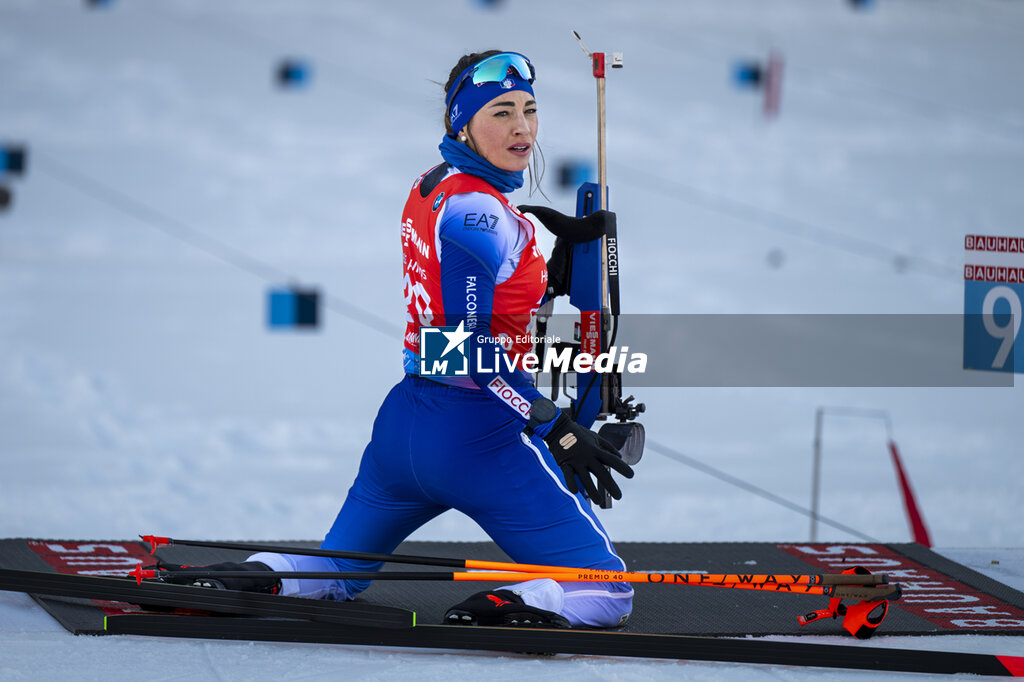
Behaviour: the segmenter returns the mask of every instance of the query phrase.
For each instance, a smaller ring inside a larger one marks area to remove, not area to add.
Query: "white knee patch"
[[[634,592],[628,584],[614,583],[566,583],[563,587],[565,600],[562,614],[574,627],[580,625],[592,627],[616,627],[623,624],[631,613]]]
[[[559,583],[550,579],[536,579],[501,588],[509,590],[520,596],[526,605],[561,614],[564,602],[564,591]]]
[[[340,601],[349,599],[343,581],[338,580],[294,579],[282,578],[280,595],[336,600]],[[336,571],[337,567],[329,558],[301,555],[291,555],[261,552],[250,556],[246,561],[257,561],[265,564],[275,571],[284,573],[296,571]]]

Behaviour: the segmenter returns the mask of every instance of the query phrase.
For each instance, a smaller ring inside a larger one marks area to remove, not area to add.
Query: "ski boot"
[[[240,563],[225,562],[204,566],[191,566],[170,564],[157,560],[157,577],[165,582],[218,589],[274,594],[278,594],[282,586],[279,578],[262,576],[250,578],[231,577],[225,578],[218,578],[211,574],[217,571],[252,571],[271,572],[270,567],[261,562],[249,561]],[[184,575],[161,577],[159,571],[172,571],[178,573],[197,573],[195,576]]]
[[[466,625],[556,628],[566,629],[571,627],[567,619],[556,613],[527,605],[520,596],[509,590],[500,589],[493,591],[485,591],[474,594],[462,602],[450,608],[445,614],[443,623],[451,625]]]

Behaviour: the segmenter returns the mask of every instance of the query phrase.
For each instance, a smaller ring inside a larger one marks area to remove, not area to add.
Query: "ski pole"
[[[191,540],[184,540],[143,534],[142,541],[151,544],[153,554],[159,546],[178,545],[314,556],[359,560],[414,564],[523,573],[600,573],[604,575],[623,575],[623,572],[605,570],[515,563],[441,557],[431,557],[395,554],[383,554],[349,551],[291,547],[275,545]],[[813,574],[805,575],[783,574],[717,574],[695,573],[657,573],[633,572],[634,575],[652,575],[673,576],[672,583],[727,583],[731,582],[827,585],[879,585],[889,583],[886,574]]]
[[[768,582],[716,582],[676,580],[687,576],[683,574],[592,572],[564,573],[466,572],[364,572],[299,571],[293,572],[255,571],[164,571],[153,569],[142,569],[141,564],[128,575],[134,577],[139,584],[145,579],[192,578],[269,578],[292,579],[344,580],[459,581],[486,582],[518,582],[546,578],[561,582],[618,582],[685,585],[815,595],[866,600],[871,599],[898,598],[902,588],[898,585],[833,585]]]
[[[209,541],[186,540],[150,535],[140,535],[142,541],[151,545],[151,554],[155,554],[157,547],[168,545],[175,545],[240,550],[254,552],[264,552],[379,562],[441,566],[455,568],[478,569],[502,571],[535,572],[540,571],[546,572],[575,571],[580,570],[576,568],[441,557],[434,557],[349,551],[291,547],[276,545]]]

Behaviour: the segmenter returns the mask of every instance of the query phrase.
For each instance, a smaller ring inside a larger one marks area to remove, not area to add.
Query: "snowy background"
[[[994,0],[879,0],[863,12],[840,0],[506,1],[491,9],[467,0],[374,3],[319,0],[117,1],[96,10],[81,0],[0,0],[0,143],[27,146],[26,175],[1,177],[14,201],[0,216],[0,537],[123,539],[142,533],[217,539],[319,539],[329,526],[355,472],[377,406],[401,374],[402,299],[397,224],[411,181],[437,161],[443,111],[440,86],[460,54],[495,47],[525,52],[537,65],[546,198],[520,190],[512,200],[573,211],[575,195],[556,186],[562,159],[595,159],[595,95],[588,62],[569,32],[577,29],[592,50],[623,51],[626,65],[608,77],[608,179],[620,229],[623,308],[630,313],[963,313],[964,234],[1022,234],[1024,5]],[[1007,388],[636,388],[652,444],[620,502],[601,516],[613,539],[637,541],[801,541],[808,540],[814,412],[825,406],[821,513],[857,534],[822,524],[819,540],[910,540],[881,419],[850,416],[836,408],[886,411],[936,547],[983,569],[999,556],[1004,580],[1020,580],[1024,527],[1021,387]],[[74,639],[21,595],[0,593],[0,678],[133,677],[105,662],[110,655],[151,661],[188,660],[156,679],[349,678],[674,678],[809,678],[812,673],[731,666],[568,659],[555,661],[297,646]],[[265,306],[268,288],[293,282],[323,289],[324,325],[315,333],[268,331]],[[763,60],[773,48],[786,58],[780,117],[764,118],[759,94],[736,89],[730,74],[739,59]],[[943,637],[930,640],[882,638],[876,644],[1024,654],[1020,638]],[[414,540],[485,540],[472,523],[452,512],[423,527]],[[305,89],[282,90],[273,78],[284,57],[308,59],[313,79]]]

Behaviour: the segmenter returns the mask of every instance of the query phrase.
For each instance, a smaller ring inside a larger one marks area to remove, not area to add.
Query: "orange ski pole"
[[[688,577],[707,577],[707,574],[687,574],[587,571],[533,572],[415,572],[411,571],[387,572],[318,572],[230,571],[212,570],[202,573],[197,566],[187,571],[169,571],[154,569],[143,569],[141,564],[129,574],[140,583],[144,579],[193,578],[201,577],[222,578],[240,578],[275,577],[285,579],[354,580],[400,580],[518,582],[546,578],[561,582],[620,582],[699,586],[832,596],[842,598],[878,599],[899,591],[899,585],[813,584],[770,580],[762,582],[746,581],[732,581],[684,580]],[[736,578],[775,577],[735,575]],[[807,576],[787,576],[791,578]]]
[[[491,571],[508,571],[516,573],[551,573],[652,576],[656,577],[633,580],[601,578],[603,582],[668,582],[678,584],[766,583],[824,585],[877,585],[889,582],[884,574],[868,575],[818,574],[806,575],[778,574],[717,574],[695,573],[632,573],[602,569],[592,569],[453,558],[369,553],[352,551],[303,548],[263,544],[183,540],[144,534],[142,540],[151,545],[153,554],[159,546],[176,545],[232,549],[254,552],[270,552],[378,562],[431,565]],[[582,577],[573,581],[585,581]]]

